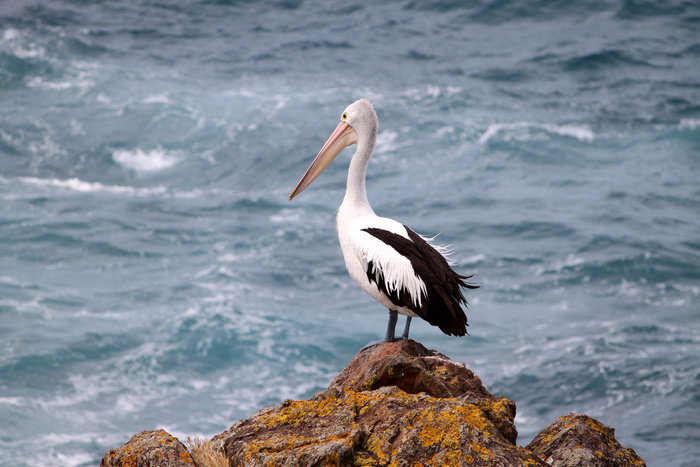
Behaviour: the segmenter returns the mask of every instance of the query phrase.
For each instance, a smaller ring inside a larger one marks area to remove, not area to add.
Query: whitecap
[[[581,127],[570,125],[563,125],[545,124],[540,127],[551,133],[554,133],[562,136],[566,136],[574,138],[582,142],[590,143],[594,140],[595,134],[589,129],[585,127]]]
[[[303,210],[299,210],[286,208],[285,209],[281,209],[278,213],[274,214],[269,217],[270,222],[274,223],[289,224],[296,224],[300,222],[304,217],[305,213]]]
[[[31,42],[25,46],[21,44],[22,35],[19,30],[13,28],[9,28],[4,31],[0,40],[0,43],[10,43],[11,52],[14,56],[20,59],[33,59],[37,58],[41,59],[45,58],[45,49]]]
[[[166,192],[166,188],[161,186],[149,188],[136,188],[128,186],[112,185],[106,185],[99,182],[87,182],[77,178],[63,179],[44,179],[32,177],[20,177],[16,180],[26,183],[43,186],[59,188],[71,191],[96,193],[101,192],[124,194],[142,195],[161,194]]]
[[[396,142],[399,135],[393,131],[385,130],[379,132],[377,136],[376,145],[376,151],[378,154],[386,152],[390,152],[398,150],[399,146]]]
[[[172,100],[165,94],[160,94],[156,95],[152,95],[145,98],[143,102],[147,104],[171,104]]]
[[[593,141],[595,137],[595,133],[586,127],[570,125],[559,125],[548,123],[524,122],[516,122],[514,123],[497,123],[491,124],[478,140],[478,144],[485,144],[495,136],[504,131],[510,132],[504,138],[507,142],[513,139],[526,141],[534,139],[536,137],[528,133],[524,134],[517,134],[512,130],[529,129],[537,129],[554,134],[573,138],[583,142],[589,143]]]
[[[66,467],[76,467],[92,464],[95,460],[92,455],[86,452],[78,452],[71,454],[58,453],[52,451],[47,454],[41,454],[37,459],[37,465],[58,465]]]
[[[69,82],[65,81],[61,82],[53,82],[44,80],[42,77],[34,77],[26,84],[30,87],[35,87],[33,88],[41,87],[54,90],[65,90],[70,88],[74,86],[74,83]]]
[[[147,172],[160,170],[171,167],[179,162],[181,158],[177,152],[164,150],[160,146],[149,151],[145,151],[140,148],[136,148],[132,150],[120,149],[114,150],[112,156],[114,161],[129,169]]]
[[[435,132],[435,135],[439,138],[445,138],[449,136],[447,135],[453,135],[455,132],[455,128],[451,126],[446,126],[439,129]]]
[[[699,127],[700,127],[700,119],[681,119],[680,123],[679,124],[680,129],[684,129],[693,130]]]
[[[460,263],[464,264],[472,265],[480,263],[486,260],[486,256],[483,254],[479,253],[479,254],[464,258]]]
[[[27,82],[27,86],[33,88],[40,88],[58,91],[62,91],[74,88],[84,92],[94,87],[95,81],[89,78],[91,72],[88,66],[81,66],[77,63],[76,67],[80,70],[71,74],[69,72],[66,80],[48,80],[38,76],[31,79]]]
[[[576,268],[586,263],[584,258],[574,256],[573,254],[568,254],[565,259],[557,258],[551,261],[546,265],[534,267],[534,271],[537,276],[540,276],[544,274],[555,273],[561,273],[564,269]]]
[[[19,37],[19,31],[13,28],[9,28],[4,30],[2,35],[2,39],[0,42],[5,42],[14,40]]]
[[[0,405],[6,405],[11,406],[22,407],[26,405],[27,403],[26,399],[21,397],[0,397]]]

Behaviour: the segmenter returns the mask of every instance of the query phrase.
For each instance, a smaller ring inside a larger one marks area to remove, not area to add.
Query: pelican
[[[395,220],[377,216],[369,204],[366,189],[366,171],[374,150],[378,128],[378,118],[372,105],[367,99],[360,99],[347,107],[342,114],[340,121],[289,197],[290,201],[310,185],[345,147],[358,144],[350,163],[345,197],[337,212],[336,227],[347,270],[352,279],[370,296],[389,309],[389,320],[385,340],[370,343],[366,346],[408,338],[412,318],[420,317],[449,335],[464,336],[467,332],[467,318],[461,306],[468,305],[461,288],[475,289],[479,287],[466,281],[473,276],[461,276],[450,267],[444,253],[444,248],[431,244],[431,239],[425,238]],[[394,335],[399,313],[406,316],[406,324],[401,338]]]

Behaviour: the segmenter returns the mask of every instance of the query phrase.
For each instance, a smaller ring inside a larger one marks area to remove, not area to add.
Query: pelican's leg
[[[398,312],[395,310],[389,310],[390,315],[385,340],[387,342],[392,342],[396,340],[395,335],[395,329],[398,319]]]
[[[401,338],[404,339],[408,339],[410,326],[412,318],[413,317],[407,316],[406,321],[405,327]]]
[[[372,347],[376,345],[385,343],[386,342],[393,342],[398,340],[395,336],[395,329],[398,319],[398,311],[389,309],[389,322],[387,328],[387,332],[384,340],[370,342],[361,349],[363,350]],[[406,331],[403,332],[406,333]]]

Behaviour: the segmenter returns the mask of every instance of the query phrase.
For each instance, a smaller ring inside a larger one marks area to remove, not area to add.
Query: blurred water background
[[[0,465],[89,466],[140,430],[163,428],[177,436],[214,435],[265,407],[323,390],[365,343],[383,336],[388,314],[354,284],[346,273],[335,231],[334,212],[343,198],[350,149],[346,150],[312,186],[291,203],[286,199],[349,103],[363,96],[373,100],[381,122],[377,150],[369,169],[368,192],[375,210],[451,246],[457,271],[474,275],[481,288],[470,294],[470,338],[446,337],[425,322],[414,323],[412,337],[473,369],[493,394],[507,396],[518,404],[519,443],[527,444],[542,428],[568,412],[584,412],[616,428],[619,442],[636,450],[651,466],[700,466],[700,5],[697,1],[601,0],[568,1],[546,0],[394,1],[372,6],[365,2],[192,0],[29,0],[0,3]]]

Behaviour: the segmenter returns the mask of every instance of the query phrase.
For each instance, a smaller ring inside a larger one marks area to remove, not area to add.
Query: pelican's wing
[[[459,275],[452,270],[444,256],[422,237],[404,225],[406,236],[380,228],[364,228],[363,231],[381,242],[382,248],[376,246],[366,253],[367,259],[367,275],[370,282],[374,281],[381,290],[398,306],[405,306],[430,323],[437,326],[447,334],[462,335],[466,333],[467,319],[461,305],[467,303],[460,287],[473,288],[478,287],[466,282],[469,277]]]
[[[411,243],[408,239],[400,234],[381,228],[372,227],[362,229],[362,244],[357,246],[361,254],[361,260],[363,268],[370,283],[374,283],[391,301],[395,305],[399,307],[407,307],[422,317],[419,311],[422,307],[427,293],[426,285],[414,268],[411,258],[398,249],[402,246],[395,241],[387,240],[396,238]]]

